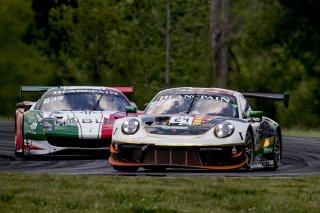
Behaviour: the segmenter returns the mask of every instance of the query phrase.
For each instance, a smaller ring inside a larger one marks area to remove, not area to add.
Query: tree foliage
[[[19,85],[97,85],[114,86],[135,85],[135,100],[140,106],[151,99],[160,87],[165,87],[165,48],[166,0],[153,1],[147,0],[97,0],[93,1],[79,0],[1,0],[0,17],[0,70],[3,81],[1,85],[0,98],[3,103],[0,112],[1,116],[9,116],[13,113],[18,96]],[[229,66],[227,87],[241,91],[290,92],[290,102],[289,109],[285,109],[281,103],[266,103],[261,108],[285,126],[301,125],[320,127],[320,71],[319,50],[320,34],[319,18],[320,2],[312,0],[301,1],[297,0],[244,0],[231,2],[230,26],[228,41]],[[214,86],[215,78],[215,69],[210,43],[210,0],[171,0],[171,41],[170,78],[171,86]]]
[[[28,27],[33,21],[33,11],[25,8],[30,8],[31,2],[21,0],[7,1],[1,0],[0,17],[0,73],[1,79],[0,100],[1,104],[0,111],[0,115],[5,116],[12,116],[15,107],[15,103],[19,100],[19,85],[23,82],[38,85],[46,84],[50,78],[52,72],[55,68],[54,63],[51,63],[48,58],[39,51],[35,46],[29,45],[24,42],[24,35]]]
[[[289,126],[297,125],[308,126],[320,126],[319,97],[320,90],[319,61],[319,53],[318,46],[320,33],[315,20],[319,15],[320,3],[317,1],[286,1],[278,0],[257,2],[250,0],[246,0],[236,5],[233,16],[241,17],[235,24],[246,23],[240,27],[236,24],[233,28],[234,32],[230,38],[231,45],[239,62],[241,69],[240,73],[233,73],[229,78],[231,84],[244,89],[249,90],[270,91],[274,92],[283,91],[289,91],[291,97],[289,109],[284,109],[281,105],[275,108],[274,104],[266,104],[266,109],[273,109],[273,114],[280,120],[284,122]],[[248,11],[256,11],[253,13],[248,13]]]

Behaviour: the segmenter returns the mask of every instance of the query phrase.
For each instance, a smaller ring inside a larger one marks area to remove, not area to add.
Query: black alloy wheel
[[[249,170],[251,165],[253,161],[254,148],[254,144],[253,137],[250,131],[247,131],[245,141],[245,162],[244,169],[245,167],[248,171]]]
[[[281,140],[279,135],[277,131],[274,136],[274,140],[273,153],[273,162],[274,160],[273,166],[268,168],[270,170],[274,171],[278,169],[279,165],[280,165],[282,152],[281,147]]]

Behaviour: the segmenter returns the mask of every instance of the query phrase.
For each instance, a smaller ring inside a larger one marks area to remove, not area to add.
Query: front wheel
[[[139,168],[140,167],[132,166],[113,166],[114,169],[118,171],[127,172],[136,172]]]
[[[249,170],[253,161],[254,147],[254,142],[253,137],[250,131],[249,130],[246,134],[245,143],[245,162],[244,169],[245,167],[248,171]]]
[[[22,145],[22,151],[21,152],[17,152],[17,149],[15,144],[15,148],[14,152],[16,157],[23,158],[25,157],[24,150],[24,140],[22,136],[22,142],[21,147]]]

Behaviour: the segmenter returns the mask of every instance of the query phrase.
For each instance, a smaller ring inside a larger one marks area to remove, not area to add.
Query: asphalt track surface
[[[233,177],[246,176],[266,177],[307,176],[320,175],[320,139],[296,137],[283,137],[283,156],[281,164],[277,171],[269,171],[255,170],[251,171],[237,170],[221,171],[185,169],[168,169],[164,172],[157,172],[150,170],[140,169],[136,172],[130,173],[116,171],[108,164],[108,153],[96,153],[98,156],[60,156],[40,157],[28,159],[18,158],[14,155],[14,121],[0,121],[0,172],[13,172],[36,173],[65,174],[88,175],[111,175],[156,176],[229,176]]]

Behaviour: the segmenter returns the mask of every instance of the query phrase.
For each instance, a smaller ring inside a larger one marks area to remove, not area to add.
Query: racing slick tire
[[[251,165],[253,161],[254,155],[253,157],[254,149],[254,141],[252,132],[249,128],[246,134],[245,143],[245,163],[244,167],[246,170],[250,170]]]
[[[132,166],[113,166],[114,169],[118,171],[127,172],[136,172],[139,168],[140,167]]]
[[[281,140],[280,136],[278,132],[276,132],[274,136],[274,141],[273,152],[272,159],[274,162],[272,167],[268,167],[266,170],[276,171],[277,170],[279,166],[281,161],[282,151],[282,147]]]
[[[23,158],[25,157],[24,152],[24,143],[23,145],[24,141],[23,132],[24,131],[23,126],[23,124],[21,128],[22,128],[21,132],[22,132],[21,138],[22,136],[21,142],[22,140],[22,149],[21,153],[16,151],[18,150],[17,149],[16,145],[15,143],[15,147],[14,152],[16,157]],[[15,124],[15,142],[16,140],[16,130],[17,132],[16,127],[16,121]]]

